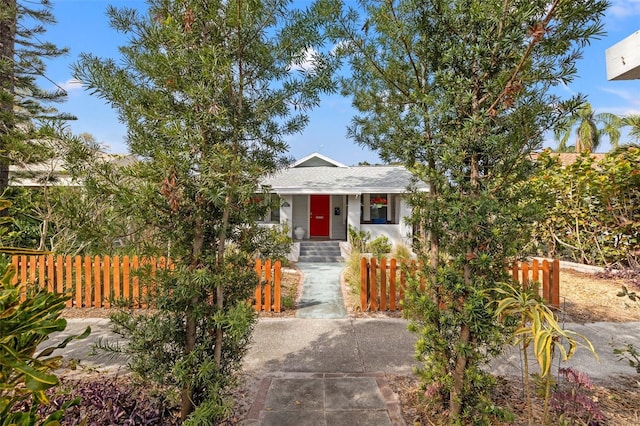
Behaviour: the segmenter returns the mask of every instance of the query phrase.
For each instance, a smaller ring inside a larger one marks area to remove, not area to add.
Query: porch
[[[404,218],[410,215],[410,209],[400,194],[388,193],[361,193],[356,194],[280,194],[280,208],[277,223],[283,224],[288,223],[290,236],[296,240],[330,240],[347,241],[349,227],[359,231],[369,232],[373,238],[383,235],[387,236],[392,243],[408,243],[411,236],[411,227],[404,223]]]

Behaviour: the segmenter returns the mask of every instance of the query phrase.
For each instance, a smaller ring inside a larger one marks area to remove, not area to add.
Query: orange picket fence
[[[153,287],[156,270],[160,268],[173,267],[165,258],[152,258],[133,256],[112,256],[17,255],[12,257],[12,263],[16,272],[13,278],[13,284],[21,283],[24,295],[29,286],[37,286],[58,294],[71,294],[72,298],[67,301],[67,307],[80,308],[109,308],[116,300],[135,308],[146,308],[151,301],[149,295]],[[280,261],[273,264],[268,260],[263,263],[258,258],[255,268],[258,277],[255,295],[256,299],[251,301],[257,311],[264,310],[280,311]],[[140,268],[149,268],[149,274],[139,274]],[[269,300],[264,299],[262,295],[269,295]]]
[[[360,271],[360,306],[363,311],[397,311],[402,309],[401,301],[404,300],[404,295],[407,279],[407,274],[413,274],[417,269],[415,261],[406,266],[398,263],[396,259],[379,259],[362,257]],[[560,281],[559,276],[560,267],[558,260],[549,261],[545,259],[541,262],[533,260],[531,264],[524,262],[516,262],[509,269],[513,279],[526,287],[533,282],[541,282],[542,297],[552,306],[557,308],[560,304],[559,285]]]

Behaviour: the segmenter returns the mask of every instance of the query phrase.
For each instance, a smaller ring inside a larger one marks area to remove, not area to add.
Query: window
[[[270,222],[275,223],[279,223],[280,221],[280,211],[281,201],[280,197],[276,194],[271,194],[271,201],[269,214],[270,216]]]
[[[393,207],[392,203],[393,199],[392,195],[384,193],[370,193],[368,199],[364,195],[361,199],[361,212],[363,213],[361,216],[361,222],[365,223],[382,224],[393,223],[393,220],[388,220],[388,212],[393,213]],[[364,213],[368,210],[368,215]]]
[[[280,197],[276,194],[270,194],[266,197],[262,194],[258,194],[254,199],[255,202],[260,204],[266,208],[266,212],[262,218],[261,222],[268,223],[280,223],[280,211],[281,201]]]

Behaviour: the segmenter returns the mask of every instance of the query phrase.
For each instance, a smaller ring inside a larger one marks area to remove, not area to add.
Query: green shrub
[[[406,245],[402,243],[397,243],[392,250],[391,257],[397,259],[398,262],[403,261],[409,261],[413,258],[413,254],[410,248]]]
[[[348,229],[349,241],[351,245],[352,251],[357,251],[358,253],[362,253],[366,252],[367,245],[371,237],[370,233],[364,231],[358,230],[350,225]]]
[[[277,226],[265,228],[259,227],[255,237],[254,242],[257,248],[257,255],[262,258],[268,258],[274,260],[280,260],[283,264],[287,264],[289,255],[293,241],[289,234],[289,227],[287,223]]]
[[[373,254],[376,258],[380,258],[384,255],[391,253],[392,246],[389,240],[385,235],[381,235],[371,241],[366,245],[367,251]]]
[[[14,272],[6,259],[2,259],[0,266],[0,358],[0,418],[3,425],[13,425],[56,424],[70,405],[77,404],[78,400],[70,401],[43,419],[39,418],[38,410],[41,405],[50,403],[46,391],[58,385],[58,378],[51,372],[60,367],[62,356],[50,356],[55,349],[63,348],[72,340],[86,337],[91,332],[89,327],[80,335],[68,337],[56,346],[47,348],[35,355],[37,348],[48,339],[51,333],[63,331],[66,327],[66,320],[59,317],[69,297],[49,293],[43,289],[30,290],[24,301],[20,301],[20,287],[11,283]],[[20,411],[16,408],[20,404]]]
[[[630,146],[607,155],[604,159],[597,161],[586,153],[580,155],[572,165],[562,166],[556,157],[547,152],[543,153],[539,159],[541,170],[536,177],[527,183],[527,188],[535,194],[539,204],[545,208],[545,217],[533,227],[533,236],[537,245],[532,251],[538,250],[549,257],[557,257],[581,263],[603,265],[622,264],[626,266],[637,265],[640,259],[640,193],[637,189],[640,185],[640,148]]]

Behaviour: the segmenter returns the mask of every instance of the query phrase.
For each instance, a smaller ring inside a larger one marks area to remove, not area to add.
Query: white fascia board
[[[408,193],[407,188],[358,188],[358,190],[334,189],[314,189],[310,190],[309,188],[278,188],[272,187],[269,192],[285,195],[301,195],[310,194],[333,195],[357,195],[365,193],[381,193],[404,194]],[[423,192],[429,192],[429,188],[421,188],[417,190]]]
[[[627,80],[640,79],[640,30],[639,30],[616,44],[605,50],[607,79],[610,80]]]
[[[295,162],[290,168],[294,168],[298,166],[315,157],[320,159],[324,161],[329,164],[333,165],[336,167],[344,168],[348,168],[348,166],[321,154],[316,152],[310,154]]]

